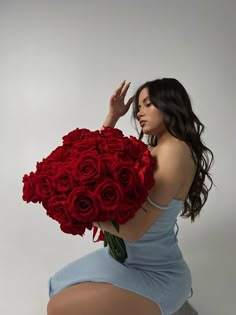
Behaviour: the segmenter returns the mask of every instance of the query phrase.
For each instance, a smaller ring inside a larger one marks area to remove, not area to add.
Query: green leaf
[[[113,225],[117,232],[119,232],[119,225],[115,220],[111,219],[110,220],[110,221]]]
[[[127,257],[126,245],[125,244],[123,239],[106,231],[104,233],[105,238],[104,243],[104,247],[108,246],[109,248],[109,252],[112,257],[121,263],[124,262]]]

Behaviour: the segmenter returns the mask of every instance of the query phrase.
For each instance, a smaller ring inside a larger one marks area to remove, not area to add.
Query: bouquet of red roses
[[[132,136],[126,138],[118,128],[105,127],[101,130],[91,131],[87,129],[75,129],[63,137],[63,144],[52,151],[50,155],[36,164],[36,171],[23,176],[23,200],[27,202],[41,203],[46,210],[47,215],[58,222],[62,231],[70,234],[83,236],[85,229],[92,230],[92,222],[106,221],[110,220],[119,232],[119,224],[123,224],[132,218],[147,198],[148,191],[154,184],[153,172],[155,163],[146,144]],[[100,240],[105,239],[100,236]]]

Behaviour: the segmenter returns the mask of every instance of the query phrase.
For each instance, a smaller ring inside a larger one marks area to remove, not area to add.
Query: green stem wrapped
[[[113,258],[122,263],[127,257],[127,253],[125,244],[123,239],[106,231],[104,231],[104,247],[108,246],[109,248],[109,252]]]

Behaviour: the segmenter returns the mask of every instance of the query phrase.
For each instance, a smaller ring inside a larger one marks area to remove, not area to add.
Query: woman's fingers
[[[122,97],[125,97],[128,90],[130,86],[131,82],[129,82],[124,88],[124,89],[121,94]]]
[[[127,111],[128,111],[130,107],[134,100],[134,96],[132,96],[128,101],[126,105]]]
[[[124,110],[128,110],[134,99],[134,97],[132,96],[125,105],[124,103],[124,99],[128,90],[130,86],[131,82],[130,82],[127,84],[125,84],[126,81],[124,80],[121,84],[115,91],[113,95],[111,96],[110,101],[110,105],[113,106],[124,106],[127,108]]]
[[[126,106],[130,106],[133,102],[134,100],[134,96],[132,96],[128,101],[126,105]]]
[[[124,80],[119,87],[115,90],[114,95],[120,96],[122,90],[124,86],[126,81]]]

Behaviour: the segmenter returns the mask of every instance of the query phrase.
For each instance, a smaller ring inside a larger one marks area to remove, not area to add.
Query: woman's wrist
[[[110,127],[114,128],[116,124],[120,117],[116,117],[112,115],[108,114],[103,124],[103,127]]]

